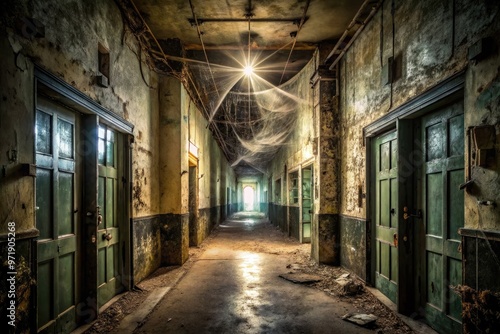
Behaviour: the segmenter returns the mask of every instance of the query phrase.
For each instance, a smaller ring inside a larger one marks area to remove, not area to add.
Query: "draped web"
[[[288,79],[285,83],[278,85],[284,77],[283,69],[287,67],[284,63],[270,64],[255,57],[252,62],[240,61],[231,55],[233,62],[227,62],[235,66],[218,65],[214,63],[192,62],[190,66],[196,76],[197,80],[207,99],[205,107],[209,122],[213,122],[217,127],[220,134],[221,146],[228,151],[231,159],[232,166],[247,165],[263,173],[268,164],[282,147],[287,145],[291,134],[296,126],[298,110],[310,107],[306,96],[302,96],[298,82],[298,75]],[[287,68],[295,74],[298,70],[291,67]]]

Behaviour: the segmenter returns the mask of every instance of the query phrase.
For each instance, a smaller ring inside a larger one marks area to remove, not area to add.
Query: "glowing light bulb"
[[[248,76],[252,75],[254,71],[253,67],[251,65],[247,65],[243,70],[244,74]]]

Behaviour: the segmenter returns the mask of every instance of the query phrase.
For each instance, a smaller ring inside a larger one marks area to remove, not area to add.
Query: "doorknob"
[[[403,209],[404,213],[403,215],[403,219],[407,220],[410,217],[415,217],[419,219],[422,219],[423,215],[422,214],[422,210],[418,209],[419,210],[414,210],[414,213],[410,213],[408,207],[405,206]]]
[[[109,233],[104,233],[102,236],[103,240],[107,240],[108,241],[112,239],[112,235]]]

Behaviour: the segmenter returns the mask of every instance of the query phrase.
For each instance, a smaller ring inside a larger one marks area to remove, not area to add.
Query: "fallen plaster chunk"
[[[351,279],[344,277],[341,276],[334,281],[338,284],[339,284],[342,289],[343,292],[349,295],[353,295],[358,293],[362,290],[362,286],[360,284],[356,283]]]
[[[288,273],[286,274],[280,274],[279,277],[280,277],[291,282],[299,284],[308,284],[318,282],[322,280],[320,276],[302,273]]]
[[[352,314],[350,313],[343,316],[342,319],[347,321],[364,327],[373,324],[378,318],[378,317],[372,314]]]
[[[302,267],[300,264],[295,263],[293,264],[288,264],[286,267],[286,268],[295,270],[299,270],[303,268]]]

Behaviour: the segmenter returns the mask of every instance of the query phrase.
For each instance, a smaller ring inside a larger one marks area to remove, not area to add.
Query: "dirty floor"
[[[198,248],[191,248],[189,261],[182,267],[161,268],[149,278],[140,283],[135,290],[125,294],[105,311],[86,333],[116,333],[123,318],[143,307],[143,301],[160,288],[170,287],[170,289],[147,317],[137,327],[133,333],[374,333],[411,333],[410,329],[397,316],[363,288],[362,284],[345,270],[341,268],[315,264],[309,257],[310,245],[302,244],[284,235],[258,213],[238,213],[217,227],[213,234]],[[345,314],[358,314],[375,315],[378,320],[363,327],[341,319]],[[359,285],[359,289],[348,291],[355,295],[348,294],[335,280],[342,276]]]

